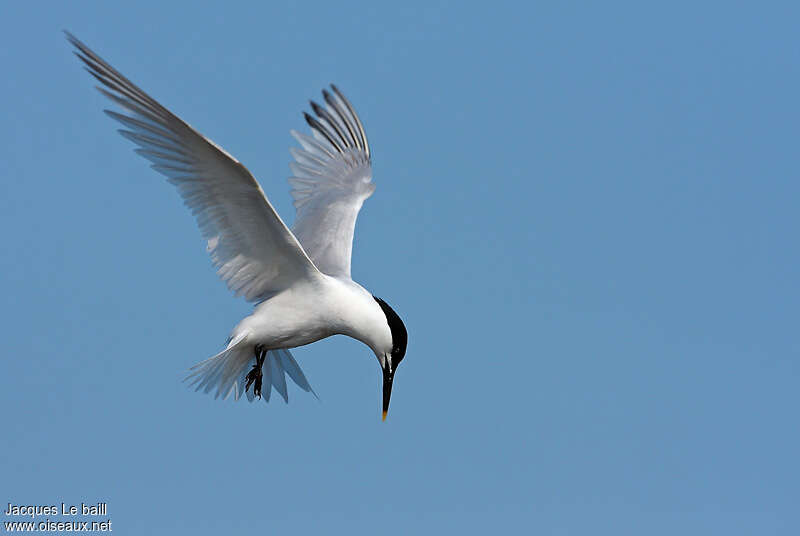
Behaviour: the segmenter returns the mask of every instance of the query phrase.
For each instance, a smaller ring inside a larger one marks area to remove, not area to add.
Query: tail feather
[[[214,356],[193,366],[185,380],[198,391],[202,390],[207,393],[215,390],[215,398],[227,399],[232,394],[236,401],[243,393],[249,401],[254,401],[254,388],[245,389],[247,374],[251,366],[255,364],[255,354],[253,345],[247,343],[247,333],[243,333],[231,340],[226,349]],[[273,387],[288,404],[287,375],[303,390],[316,395],[300,367],[287,349],[268,350],[262,369],[262,397],[268,403]]]
[[[247,334],[243,333],[231,340],[225,350],[210,358],[191,367],[191,373],[183,380],[189,382],[189,386],[195,386],[196,391],[203,390],[206,394],[216,389],[215,398],[223,397],[223,399],[228,398],[232,392],[237,400],[239,395],[234,379],[243,374],[253,357],[253,350],[252,345],[247,344]]]
[[[272,373],[271,368],[265,357],[265,366],[262,367],[263,378],[262,383],[262,396],[267,403],[269,402],[272,389],[271,390],[272,380]]]
[[[287,349],[281,349],[274,351],[279,355],[282,367],[295,383],[302,389],[307,392],[311,392],[314,396],[318,398],[301,369],[299,365]]]
[[[279,359],[274,351],[269,351],[267,357],[269,364],[265,363],[264,367],[269,366],[271,369],[272,385],[275,389],[283,398],[286,404],[288,401],[288,394],[285,376]]]

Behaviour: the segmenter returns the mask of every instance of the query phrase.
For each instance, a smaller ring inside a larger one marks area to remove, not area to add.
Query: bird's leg
[[[256,362],[248,373],[246,377],[247,382],[245,387],[245,391],[248,391],[250,386],[254,384],[254,395],[261,398],[262,380],[263,376],[262,369],[267,352],[267,350],[260,345],[255,345],[255,352]]]
[[[262,369],[265,359],[267,353],[267,349],[261,348],[260,355],[257,355],[256,358],[257,376],[255,380],[254,390],[254,394],[260,398],[261,398],[262,386],[262,380],[263,376]]]

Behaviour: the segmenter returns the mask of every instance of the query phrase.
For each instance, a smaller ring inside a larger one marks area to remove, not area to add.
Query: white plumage
[[[384,417],[395,369],[404,355],[407,337],[403,323],[390,307],[352,280],[350,266],[354,227],[361,205],[373,192],[370,152],[364,128],[353,107],[335,86],[323,91],[324,105],[311,104],[316,117],[305,114],[312,136],[291,131],[302,147],[292,149],[290,185],[297,213],[294,228],[290,231],[275,211],[257,181],[239,161],[146,94],[72,35],[66,35],[90,73],[100,82],[99,91],[127,111],[127,115],[106,109],[106,113],[125,127],[118,132],[139,146],[135,152],[152,162],[152,168],[169,178],[196,219],[217,272],[233,292],[256,304],[255,310],[235,327],[225,350],[193,367],[188,379],[199,390],[237,399],[244,393],[251,401],[265,379],[264,399],[269,400],[272,387],[287,401],[286,374],[303,390],[314,392],[288,349],[336,334],[344,334],[368,344],[378,359],[384,372]]]

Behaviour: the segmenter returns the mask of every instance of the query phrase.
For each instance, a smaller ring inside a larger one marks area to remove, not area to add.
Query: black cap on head
[[[384,301],[378,297],[372,296],[381,308],[385,315],[392,335],[391,365],[384,366],[383,373],[383,412],[382,417],[385,421],[388,410],[392,387],[394,374],[399,363],[401,362],[405,355],[407,344],[407,331],[402,321],[395,311]]]
[[[385,301],[380,298],[372,296],[380,306],[385,315],[391,332],[393,345],[391,353],[392,359],[392,363],[393,369],[404,358],[406,350],[408,337],[406,328],[399,316]]]

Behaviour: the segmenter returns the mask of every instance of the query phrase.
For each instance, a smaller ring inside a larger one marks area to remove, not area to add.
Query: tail
[[[206,394],[216,389],[215,398],[227,399],[232,393],[235,401],[244,393],[251,402],[254,398],[253,389],[245,390],[246,376],[250,369],[256,362],[253,344],[247,344],[247,333],[241,333],[230,341],[226,349],[214,356],[191,367],[191,372],[184,380],[197,391],[203,390]],[[262,369],[263,378],[262,395],[268,403],[273,386],[288,404],[288,394],[285,373],[289,376],[300,388],[317,396],[298,364],[287,349],[268,350]]]

